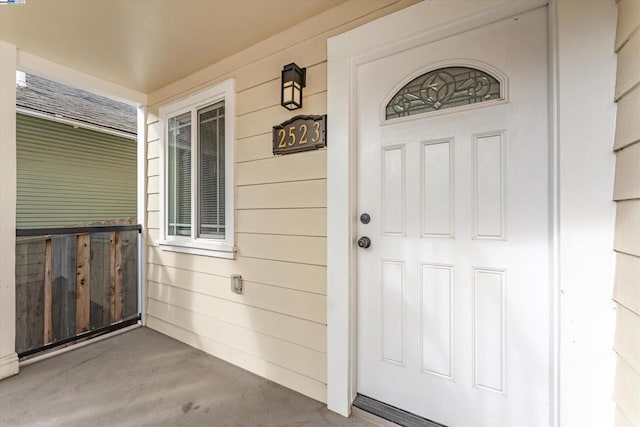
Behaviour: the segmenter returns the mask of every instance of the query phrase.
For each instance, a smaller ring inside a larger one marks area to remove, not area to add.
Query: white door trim
[[[351,411],[351,405],[356,393],[356,260],[355,256],[356,224],[356,156],[355,113],[356,69],[360,65],[400,50],[407,49],[450,36],[546,5],[548,0],[513,1],[509,0],[478,0],[469,3],[451,2],[422,2],[328,40],[328,92],[327,109],[330,120],[328,135],[331,145],[327,153],[327,320],[327,404],[329,409],[348,417]],[[556,141],[553,137],[551,150],[553,154],[551,161],[553,187],[551,204],[554,218],[557,210],[556,157]],[[557,409],[557,356],[557,341],[552,342],[554,372],[552,396],[553,405],[551,418],[555,421]],[[429,12],[430,19],[441,24],[425,29],[422,17]],[[554,245],[553,265],[556,265],[557,254],[555,250],[557,238],[554,219],[553,239]],[[557,304],[553,300],[554,331],[557,330]],[[553,72],[550,76],[552,89],[556,86]],[[554,296],[559,285],[554,279]],[[551,91],[552,100],[555,104],[556,92]],[[555,57],[554,45],[549,53]],[[549,63],[557,63],[552,57]],[[553,116],[551,128],[555,128]]]

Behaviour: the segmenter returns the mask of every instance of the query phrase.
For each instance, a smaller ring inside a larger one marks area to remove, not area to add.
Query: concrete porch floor
[[[374,425],[362,419],[352,417],[347,419],[328,411],[325,405],[147,328],[139,328],[21,367],[19,375],[0,381],[0,426],[262,426],[367,426]]]

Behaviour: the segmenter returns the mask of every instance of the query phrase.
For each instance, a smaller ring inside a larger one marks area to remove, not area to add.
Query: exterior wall
[[[136,140],[132,139],[111,135],[18,113],[16,134],[17,154],[17,227],[41,227],[74,225],[136,217]]]
[[[614,392],[614,398],[616,402],[616,426],[640,426],[640,122],[638,116],[640,109],[640,3],[636,0],[619,0],[618,5],[618,23],[615,47],[618,57],[618,64],[615,99],[618,103],[618,109],[614,150],[616,157],[616,168],[614,194],[614,199],[617,203],[617,211],[614,247],[616,254],[616,269],[614,299],[617,304],[617,314],[616,333],[614,346],[617,356],[616,380]]]
[[[326,39],[412,4],[418,0],[388,0],[362,1],[352,0],[164,88],[150,94],[147,121],[147,230],[148,234],[147,297],[147,326],[321,401],[326,401],[327,362],[326,241],[326,150],[273,157],[271,150],[271,127],[297,114],[326,114]],[[228,260],[163,251],[156,244],[159,237],[159,192],[163,185],[159,180],[159,136],[162,131],[158,118],[159,106],[232,77],[236,79],[235,201],[237,260]],[[280,106],[280,74],[282,66],[291,62],[307,68],[307,79],[302,110],[289,112]],[[242,274],[246,288],[243,295],[231,294],[229,275]]]
[[[610,296],[612,287],[614,259],[611,249],[616,208],[611,199],[615,158],[611,152],[616,108],[613,99],[615,75],[615,56],[612,50],[615,36],[615,2],[611,0],[552,0],[550,4],[551,42],[553,55],[550,72],[552,76],[551,130],[553,173],[554,274],[555,294],[552,303],[555,316],[553,348],[555,361],[554,384],[554,425],[571,426],[611,425],[613,418],[611,391],[613,387],[614,360],[611,349],[614,332],[615,312]],[[335,145],[329,149],[329,247],[340,249],[329,253],[329,306],[339,317],[332,316],[329,327],[330,366],[332,359],[336,370],[329,372],[329,379],[346,378],[353,363],[347,357],[351,347],[346,327],[355,304],[349,304],[348,267],[354,216],[344,215],[352,199],[352,189],[347,185],[354,167],[349,161],[350,151],[345,141],[334,142],[339,135],[346,139],[349,120],[349,95],[352,83],[348,80],[350,65],[362,52],[390,42],[382,20],[367,26],[377,31],[365,32],[362,28],[330,41],[329,106],[333,122],[328,135]],[[348,413],[349,396],[342,392],[330,406],[344,414]],[[394,25],[394,35],[399,38],[411,25],[413,16],[406,16],[401,25]],[[454,8],[468,5],[463,2],[443,2]],[[520,2],[504,1],[501,11]],[[494,17],[498,14],[493,11],[486,16]]]
[[[18,360],[15,350],[15,222],[16,178],[15,108],[16,97],[15,86],[16,52],[15,46],[0,41],[0,379],[19,373]]]

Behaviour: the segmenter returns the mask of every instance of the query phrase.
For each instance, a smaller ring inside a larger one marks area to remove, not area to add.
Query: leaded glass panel
[[[496,78],[485,72],[474,68],[457,66],[441,68],[426,73],[412,80],[397,92],[386,106],[386,112],[385,116],[387,120],[435,111],[488,101],[502,99],[500,83]]]

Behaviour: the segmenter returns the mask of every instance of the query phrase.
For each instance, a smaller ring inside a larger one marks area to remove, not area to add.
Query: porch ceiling
[[[143,93],[149,93],[280,32],[298,23],[344,2],[345,0],[205,0],[103,0],[99,1],[55,0],[28,0],[22,5],[0,5],[0,39],[16,46],[20,49],[46,59]]]

